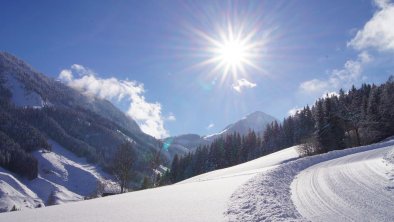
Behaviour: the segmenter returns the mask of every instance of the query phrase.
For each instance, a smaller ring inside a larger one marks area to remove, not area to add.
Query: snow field
[[[205,221],[333,221],[353,220],[360,221],[389,221],[393,216],[393,197],[394,165],[391,161],[394,148],[394,140],[366,146],[331,152],[315,156],[298,159],[295,146],[246,163],[197,176],[173,185],[107,197],[26,211],[14,212],[0,214],[0,221],[113,221],[137,221],[141,222],[150,221],[188,221],[192,222]],[[63,172],[59,168],[59,175]]]
[[[366,146],[337,151],[333,151],[328,153],[315,156],[302,158],[291,162],[285,163],[265,173],[260,174],[249,181],[238,189],[231,197],[228,209],[225,213],[226,221],[308,221],[307,215],[301,215],[293,201],[292,196],[296,191],[292,189],[292,183],[298,174],[309,167],[322,162],[339,158],[349,155],[357,153],[365,152],[367,156],[369,155],[367,151],[374,150],[382,155],[392,148],[393,150],[394,140]],[[358,161],[363,162],[363,155],[355,157],[354,162]],[[385,207],[389,209],[394,209],[391,201],[391,205]],[[338,186],[345,186],[349,184],[338,184]],[[355,166],[347,165],[346,167],[352,168]],[[301,209],[300,213],[305,213]],[[369,201],[374,201],[374,198]],[[360,206],[353,206],[356,208]],[[381,175],[380,169],[378,169]]]
[[[35,210],[15,212],[0,214],[0,221],[39,221],[43,222],[56,221],[126,221],[136,221],[140,222],[151,221],[159,221],[163,222],[176,221],[201,222],[212,221],[223,221],[224,217],[223,213],[227,208],[227,203],[234,191],[257,174],[298,156],[294,147],[280,151],[280,154],[272,154],[247,163],[232,167],[207,173],[173,185],[101,198],[61,205],[53,206]]]
[[[394,217],[394,193],[389,187],[390,178],[389,174],[392,167],[383,160],[384,155],[387,151],[394,150],[394,146],[390,146],[382,148],[363,152],[323,162],[312,166],[303,171],[296,177],[291,186],[292,194],[292,200],[300,213],[309,220],[314,221],[392,221]]]

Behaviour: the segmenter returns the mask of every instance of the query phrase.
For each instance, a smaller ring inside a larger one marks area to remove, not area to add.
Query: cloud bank
[[[358,31],[356,35],[347,45],[359,50],[364,50],[369,48],[373,48],[382,51],[394,51],[394,4],[387,0],[375,0],[375,4],[378,8],[377,12],[373,16],[364,26],[361,30]]]
[[[358,55],[357,59],[353,60],[349,60],[345,62],[343,69],[335,69],[331,71],[328,79],[314,79],[306,81],[300,84],[299,89],[304,93],[320,94],[320,95],[328,93],[334,91],[336,91],[341,88],[349,88],[353,84],[358,81],[363,80],[362,71],[365,64],[369,63],[372,59],[370,55],[366,52],[363,52]]]
[[[114,102],[118,102],[125,101],[130,103],[126,114],[133,118],[139,125],[142,131],[157,138],[163,138],[169,136],[168,132],[164,127],[164,120],[174,121],[177,118],[172,114],[168,117],[163,117],[161,111],[161,104],[157,102],[153,103],[147,102],[144,96],[145,91],[143,84],[133,81],[127,80],[119,80],[113,77],[107,79],[98,77],[96,73],[81,65],[75,64],[69,69],[65,69],[60,72],[58,78],[60,80],[69,86],[89,96],[97,96],[97,97],[110,100]]]

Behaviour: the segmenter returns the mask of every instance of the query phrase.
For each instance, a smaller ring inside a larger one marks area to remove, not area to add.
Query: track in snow
[[[365,209],[366,204],[376,203],[379,196],[372,196],[362,199],[364,194],[362,189],[357,189],[357,187],[349,182],[353,180],[360,181],[360,177],[365,176],[364,173],[368,174],[370,181],[372,172],[386,178],[386,183],[382,182],[378,183],[380,187],[373,188],[392,197],[393,193],[389,193],[389,190],[394,193],[394,165],[387,162],[394,163],[394,139],[379,143],[366,146],[351,148],[343,150],[332,151],[328,153],[302,158],[282,164],[266,172],[258,174],[234,192],[230,199],[228,209],[225,213],[226,221],[251,221],[255,222],[268,221],[310,221],[304,211],[297,209],[301,207],[295,205],[292,194],[299,191],[291,188],[293,183],[297,176],[310,169],[326,170],[330,173],[335,170],[343,168],[350,168],[347,173],[339,172],[334,176],[337,180],[332,179],[331,183],[336,186],[346,188],[348,192],[353,192],[353,194],[349,194],[350,198],[354,195],[352,201],[366,201],[367,203],[361,206],[353,205],[354,206],[343,205],[340,207],[346,207],[351,214],[358,213],[352,208]],[[361,218],[361,221],[375,221],[379,220],[383,221],[393,215],[392,212],[384,216],[366,217]],[[319,218],[315,217],[314,220],[318,221],[320,220],[335,221],[336,217],[329,218],[329,215],[322,215],[318,209],[314,211],[312,216],[320,214]],[[382,211],[388,211],[394,209],[392,198],[386,206],[381,206]],[[307,193],[312,190],[310,182],[305,182],[305,187],[298,186],[299,189],[305,189],[303,193]],[[388,151],[392,151],[391,155],[385,155],[386,167],[383,163],[383,155]],[[369,170],[365,173],[361,168],[358,172],[356,168],[361,166],[365,167]],[[348,221],[352,218],[345,218],[343,217],[336,221]],[[324,194],[325,196],[320,198],[329,198],[334,194]],[[318,207],[311,203],[310,208]],[[331,163],[336,166],[324,165]],[[355,179],[351,176],[353,172],[355,175]],[[369,163],[369,161],[378,161],[374,163]],[[372,214],[379,214],[370,210]],[[376,184],[369,183],[370,187]],[[323,181],[322,187],[326,186]],[[346,176],[351,178],[341,178]],[[341,191],[335,190],[336,193]],[[338,196],[342,196],[339,192]],[[324,206],[328,208],[332,206]]]
[[[291,186],[292,200],[300,214],[311,221],[392,221],[394,218],[394,190],[389,186],[393,179],[391,175],[392,166],[383,160],[384,155],[394,147],[390,146],[385,148],[358,153],[331,160],[314,165],[302,171],[293,182]]]

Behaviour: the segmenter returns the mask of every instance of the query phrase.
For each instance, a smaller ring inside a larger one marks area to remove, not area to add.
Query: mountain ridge
[[[153,137],[142,132],[137,123],[117,108],[109,101],[94,97],[88,97],[58,81],[34,70],[31,66],[14,56],[6,52],[0,52],[0,135],[7,140],[10,146],[0,146],[0,157],[10,155],[11,159],[6,158],[0,159],[0,166],[12,171],[18,168],[17,174],[33,179],[38,176],[38,163],[36,158],[30,154],[39,149],[46,149],[50,151],[51,145],[47,142],[51,139],[79,157],[85,157],[88,161],[98,163],[109,173],[113,154],[118,146],[126,141],[133,141],[137,158],[133,167],[136,172],[133,183],[133,187],[138,186],[145,175],[150,175],[152,170],[148,167],[152,158],[157,156],[162,144]],[[163,165],[169,163],[169,153],[160,153]]]
[[[44,100],[48,100],[55,105],[62,106],[80,106],[103,115],[110,115],[109,118],[124,127],[132,131],[141,131],[137,123],[132,118],[127,116],[110,102],[104,99],[100,99],[96,97],[89,97],[69,87],[57,80],[46,76],[43,74],[36,71],[28,64],[18,58],[7,52],[0,52],[0,66],[2,67],[1,74],[4,75],[11,75],[20,81],[28,91],[33,91],[41,96]],[[63,96],[61,98],[55,97],[59,95]],[[4,74],[4,70],[9,72]]]
[[[278,120],[274,117],[261,111],[255,111],[251,113],[250,113],[239,120],[233,123],[228,125],[219,133],[214,134],[210,135],[204,137],[204,139],[211,140],[211,141],[218,137],[228,134],[236,132],[242,134],[240,135],[244,135],[247,134],[249,130],[252,130],[259,134],[262,134],[266,128],[266,125],[274,121]]]
[[[161,141],[165,142],[169,142],[169,152],[173,155],[176,153],[185,154],[191,151],[192,152],[199,146],[207,145],[213,142],[215,139],[228,134],[236,133],[240,133],[240,135],[245,135],[251,130],[255,131],[257,134],[262,135],[266,128],[266,125],[278,120],[274,117],[261,111],[255,111],[243,117],[239,120],[226,126],[221,132],[212,134],[211,135],[201,136],[197,134],[183,134],[176,136],[166,138]]]

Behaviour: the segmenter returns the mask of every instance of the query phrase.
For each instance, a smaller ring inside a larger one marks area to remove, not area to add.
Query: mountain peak
[[[220,136],[227,134],[236,132],[241,134],[242,135],[246,134],[251,130],[255,131],[255,132],[260,134],[264,132],[266,128],[267,125],[276,120],[276,118],[272,116],[261,111],[256,111],[249,114],[240,120],[227,126],[222,132],[208,136],[204,138],[207,139],[212,140]]]
[[[256,111],[254,112],[253,112],[244,117],[245,118],[250,118],[263,116],[261,117],[268,117],[275,118],[270,115],[264,112],[260,111]]]

